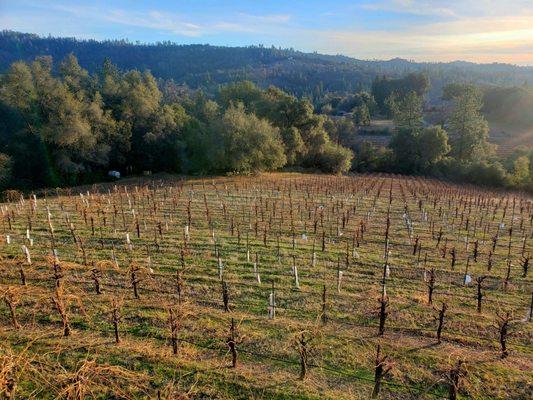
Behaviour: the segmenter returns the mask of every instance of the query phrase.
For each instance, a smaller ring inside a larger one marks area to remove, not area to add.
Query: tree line
[[[375,171],[392,172],[406,174],[420,174],[458,181],[497,187],[506,187],[533,190],[533,150],[531,146],[519,147],[504,160],[495,153],[496,146],[489,142],[489,125],[483,113],[486,90],[470,84],[452,84],[444,87],[443,98],[451,102],[451,108],[439,123],[431,125],[424,120],[423,111],[423,94],[425,89],[404,91],[391,90],[381,105],[381,111],[392,116],[395,127],[388,148],[379,148],[368,142],[354,142],[353,139],[343,134],[340,143],[352,148],[355,154],[352,169],[360,172]]]
[[[10,31],[0,31],[0,72],[5,72],[13,62],[20,60],[30,62],[37,56],[48,55],[59,61],[72,52],[78,59],[80,64],[91,73],[96,72],[107,57],[122,70],[137,69],[142,70],[149,69],[156,78],[174,81],[194,89],[202,89],[214,95],[219,85],[241,80],[249,80],[262,87],[275,86],[296,96],[310,98],[315,105],[327,94],[345,95],[369,88],[375,78],[381,76],[400,78],[409,73],[416,72],[426,74],[433,84],[428,94],[431,99],[438,97],[443,86],[456,81],[505,86],[520,85],[525,81],[533,82],[533,68],[501,64],[476,64],[464,62],[442,63],[418,63],[402,59],[382,60],[360,60],[340,55],[326,55],[260,45],[241,47],[227,47],[195,44],[191,45],[182,45],[168,41],[151,44],[121,40],[108,40],[102,41],[55,37],[41,37],[37,35]]]
[[[248,82],[239,82],[221,88],[215,97],[209,98],[201,91],[189,94],[177,92],[174,86],[165,86],[162,91],[151,72],[121,71],[107,60],[93,75],[81,67],[74,55],[69,55],[54,67],[51,57],[41,57],[30,63],[15,62],[2,77],[0,90],[1,134],[1,174],[4,185],[24,188],[76,184],[100,179],[111,169],[127,173],[140,173],[144,171],[162,171],[192,174],[223,173],[254,173],[288,166],[314,168],[333,173],[349,171],[352,155],[349,150],[332,142],[324,126],[327,117],[316,114],[309,100],[297,98],[273,87],[263,90]]]
[[[481,112],[483,105],[482,92],[473,85],[450,85],[443,93],[453,104],[451,113],[438,126],[427,125],[422,112],[423,97],[429,86],[427,78],[411,74],[399,79],[376,78],[371,93],[361,91],[324,105],[319,114],[308,98],[299,98],[273,86],[263,89],[248,80],[220,86],[216,94],[186,90],[170,81],[158,81],[149,71],[121,70],[107,59],[94,74],[81,67],[76,57],[71,54],[55,65],[51,57],[38,57],[32,63],[16,61],[0,79],[0,180],[2,187],[29,188],[80,184],[104,179],[109,170],[117,170],[124,174],[138,174],[146,171],[191,174],[255,173],[288,167],[313,169],[331,173],[378,171],[428,175],[482,184],[532,189],[532,149],[519,150],[506,160],[499,160],[488,142],[488,124]],[[395,129],[388,148],[380,148],[357,140],[357,127],[370,123],[370,114],[385,113],[394,117]],[[324,107],[334,105],[338,109],[351,110],[350,118],[334,118],[324,114]]]

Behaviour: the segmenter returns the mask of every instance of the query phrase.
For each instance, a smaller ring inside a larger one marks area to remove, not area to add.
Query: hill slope
[[[458,385],[448,378],[453,371],[463,371],[459,388],[462,399],[531,399],[533,349],[530,324],[523,319],[529,309],[533,280],[521,266],[524,255],[533,253],[529,222],[532,216],[531,198],[513,193],[497,193],[420,178],[381,175],[335,176],[305,174],[266,174],[259,176],[194,179],[166,176],[137,179],[48,193],[0,204],[8,219],[0,241],[3,259],[0,265],[0,357],[5,398],[181,399],[368,400],[373,388],[382,400],[445,399]],[[388,273],[382,278],[384,248],[388,249]],[[390,372],[380,380],[379,365]],[[57,258],[50,257],[50,245],[57,249]],[[390,226],[390,241],[384,229]],[[458,360],[466,362],[456,370]]]
[[[533,82],[533,68],[501,64],[476,64],[464,62],[440,63],[416,63],[401,59],[382,61],[377,60],[365,61],[339,55],[335,56],[301,52],[290,49],[267,48],[262,46],[238,47],[225,47],[205,45],[181,45],[169,42],[153,44],[142,44],[125,41],[112,41],[78,40],[71,38],[40,37],[36,35],[3,30],[0,34],[0,71],[4,71],[16,60],[31,60],[38,56],[49,55],[56,59],[60,59],[73,52],[82,66],[93,72],[108,58],[122,69],[150,69],[156,77],[174,80],[179,83],[184,83],[194,88],[199,87],[214,89],[220,84],[242,79],[248,79],[262,86],[275,85],[294,94],[315,97],[331,91],[344,93],[368,87],[375,76],[380,75],[399,76],[412,71],[425,71],[432,82],[431,98],[439,97],[442,84],[454,81],[471,81],[476,83],[494,85],[518,85],[526,81]]]

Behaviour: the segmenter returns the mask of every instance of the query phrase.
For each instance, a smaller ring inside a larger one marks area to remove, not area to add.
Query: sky
[[[287,0],[94,0],[90,1],[70,0],[0,0],[0,28],[43,35],[64,36],[86,39],[126,39],[145,43],[168,41],[184,44],[196,43],[235,46],[259,44],[329,54],[341,54],[362,59],[387,59],[399,57],[417,61],[448,61],[461,60],[484,63],[501,62],[523,65],[533,65],[533,0]]]

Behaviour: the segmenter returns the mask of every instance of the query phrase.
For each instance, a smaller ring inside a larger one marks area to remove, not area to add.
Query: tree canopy
[[[488,143],[488,123],[480,112],[483,104],[481,94],[477,89],[470,87],[465,87],[454,99],[453,111],[448,122],[448,127],[452,149],[452,155],[460,161],[470,161],[478,159],[483,159],[490,155],[491,149]]]
[[[138,173],[146,170],[190,173],[225,172],[253,173],[278,169],[286,165],[313,167],[330,172],[345,172],[350,168],[351,152],[333,144],[324,127],[325,117],[315,114],[311,103],[273,87],[264,90],[247,81],[235,83],[221,88],[214,101],[201,91],[180,93],[167,85],[162,86],[149,71],[122,71],[106,60],[98,71],[92,74],[81,67],[72,54],[55,65],[50,57],[39,58],[30,63],[16,62],[0,79],[0,113],[3,118],[0,126],[1,182],[5,184],[17,182],[24,187],[83,183],[105,175],[108,169],[117,169],[126,173]],[[41,160],[34,163],[24,161],[28,159]]]
[[[411,74],[399,79],[379,78],[371,94],[359,89],[345,96],[328,96],[316,107],[309,98],[296,96],[274,86],[263,88],[246,79],[220,86],[215,94],[200,90],[189,90],[171,81],[158,80],[149,71],[121,70],[107,59],[93,72],[84,69],[74,55],[70,54],[55,64],[50,57],[39,57],[30,62],[16,61],[0,78],[0,187],[29,188],[78,184],[102,180],[112,168],[126,174],[146,171],[194,174],[225,173],[249,174],[289,167],[300,167],[332,173],[380,171],[421,174],[529,189],[533,187],[533,153],[530,148],[517,153],[502,163],[494,157],[488,141],[488,124],[482,114],[483,108],[499,110],[496,99],[484,106],[488,90],[468,84],[449,85],[442,96],[452,103],[452,113],[438,126],[432,126],[424,120],[423,105],[428,82],[424,76]],[[360,140],[358,132],[369,123],[372,115],[383,111],[380,106],[393,116],[395,129],[387,149]],[[507,98],[523,99],[528,88],[504,93],[520,93]],[[315,109],[329,111],[329,115],[317,113]]]

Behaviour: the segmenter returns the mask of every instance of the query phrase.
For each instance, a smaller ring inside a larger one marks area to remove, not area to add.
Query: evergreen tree
[[[488,123],[480,112],[482,105],[481,93],[472,87],[466,87],[459,95],[454,98],[454,105],[453,112],[448,122],[448,128],[450,135],[450,140],[452,148],[451,155],[461,162],[485,159],[490,153],[491,149],[488,143]]]
[[[405,96],[405,98],[398,101],[393,97],[390,101],[390,106],[393,114],[393,118],[396,128],[399,130],[405,129],[414,131],[419,130],[422,126],[422,99],[413,90]]]
[[[354,121],[356,125],[362,126],[366,126],[370,125],[371,121],[369,109],[365,102],[363,104],[355,109],[354,116]]]

